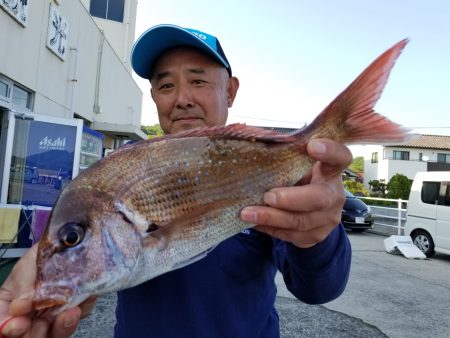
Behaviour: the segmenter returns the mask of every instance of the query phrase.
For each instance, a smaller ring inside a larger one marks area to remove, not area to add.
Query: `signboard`
[[[67,20],[60,12],[57,6],[50,4],[50,8],[48,28],[47,47],[60,58],[64,60],[67,53],[67,43],[69,31],[69,25]]]
[[[27,21],[28,13],[28,0],[0,0],[0,7],[1,7],[16,20],[23,26],[25,26]]]
[[[401,254],[410,259],[412,258],[421,259],[425,259],[426,255],[418,248],[414,245],[410,236],[402,236],[394,235],[385,239],[384,242],[385,248],[388,253],[397,254]]]
[[[40,121],[16,119],[13,146],[11,159],[8,195],[7,203],[32,205],[53,206],[63,187],[72,179],[77,131],[77,126],[64,125]]]

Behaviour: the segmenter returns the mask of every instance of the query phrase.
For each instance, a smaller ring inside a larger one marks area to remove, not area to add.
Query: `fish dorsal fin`
[[[248,126],[245,124],[236,123],[225,126],[220,126],[205,128],[198,128],[181,132],[176,134],[170,135],[170,138],[200,137],[221,138],[251,141],[252,142],[277,143],[287,143],[294,142],[296,139],[290,135],[286,134],[282,134],[276,131],[252,126]]]

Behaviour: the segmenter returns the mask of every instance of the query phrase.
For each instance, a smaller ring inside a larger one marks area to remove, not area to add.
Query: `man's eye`
[[[203,80],[194,80],[191,82],[195,85],[200,85],[205,83],[205,81]]]
[[[163,84],[159,86],[159,89],[162,90],[169,89],[173,87],[173,85],[169,83],[165,83],[167,84]]]

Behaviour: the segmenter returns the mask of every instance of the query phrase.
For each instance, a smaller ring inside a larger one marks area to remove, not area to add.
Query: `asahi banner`
[[[72,179],[77,127],[48,122],[30,120],[16,119],[15,133],[10,175],[10,187],[8,195],[8,203],[33,204],[47,206],[52,206],[59,194],[68,182]]]

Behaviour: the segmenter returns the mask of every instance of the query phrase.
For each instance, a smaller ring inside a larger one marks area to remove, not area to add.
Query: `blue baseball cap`
[[[175,25],[167,24],[153,26],[147,30],[138,38],[133,47],[131,54],[131,65],[136,74],[145,79],[151,79],[153,66],[158,57],[165,51],[171,48],[179,46],[188,46],[200,49],[224,66],[227,70],[230,76],[232,74],[230,65],[217,38],[209,34],[196,30],[188,28],[183,28]]]

